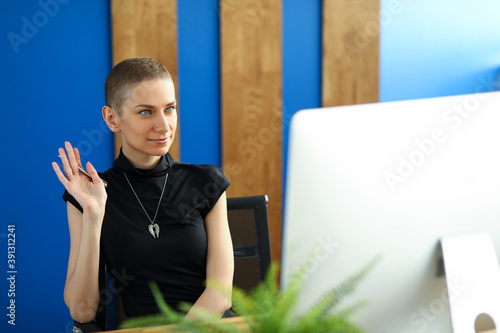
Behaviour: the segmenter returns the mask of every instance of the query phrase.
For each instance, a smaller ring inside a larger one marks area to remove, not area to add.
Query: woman
[[[158,309],[148,284],[151,280],[157,283],[166,301],[175,308],[183,301],[194,305],[186,316],[195,317],[197,307],[223,315],[231,307],[230,294],[234,267],[232,245],[228,226],[225,191],[230,184],[220,168],[208,165],[196,165],[174,162],[168,152],[175,135],[177,120],[175,89],[171,76],[162,64],[150,58],[133,58],[122,61],[112,69],[105,83],[106,104],[101,111],[110,130],[121,135],[122,145],[120,155],[109,170],[98,174],[90,162],[85,165],[91,180],[79,171],[81,164],[79,152],[66,141],[65,149],[59,148],[63,170],[54,162],[53,167],[60,181],[66,189],[64,196],[67,206],[71,243],[64,297],[73,319],[81,323],[93,321],[99,304],[99,290],[98,279],[100,254],[120,293],[125,314],[130,317],[157,313]],[[226,292],[204,286],[205,280],[213,280],[227,288]]]

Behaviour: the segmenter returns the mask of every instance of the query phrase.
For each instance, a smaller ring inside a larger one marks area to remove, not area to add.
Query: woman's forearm
[[[222,316],[225,312],[231,308],[231,295],[224,295],[224,293],[213,288],[207,287],[195,303],[191,309],[186,315],[186,318],[199,318],[201,313],[207,312],[218,315]]]
[[[64,298],[73,319],[83,323],[91,321],[95,316],[99,302],[99,262],[100,240],[102,221],[102,215],[98,214],[87,214],[83,213],[81,233],[76,260],[73,270],[67,280],[64,293]]]

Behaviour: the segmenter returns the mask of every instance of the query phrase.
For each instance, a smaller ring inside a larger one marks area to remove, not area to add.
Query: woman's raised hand
[[[55,161],[52,165],[57,176],[66,189],[78,202],[82,207],[84,211],[93,214],[103,214],[107,196],[104,184],[97,172],[89,161],[86,165],[86,170],[92,178],[92,181],[77,168],[82,166],[80,156],[78,149],[73,147],[69,142],[65,142],[65,146],[67,154],[63,148],[59,148],[59,154],[63,167],[64,174]]]

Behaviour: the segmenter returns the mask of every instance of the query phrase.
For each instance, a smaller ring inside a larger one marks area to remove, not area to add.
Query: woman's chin
[[[163,147],[159,147],[155,149],[150,153],[155,156],[162,156],[168,153],[170,149],[170,144]]]

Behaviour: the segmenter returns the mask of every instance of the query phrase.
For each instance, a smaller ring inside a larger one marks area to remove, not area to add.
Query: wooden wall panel
[[[282,93],[281,38],[281,0],[258,0],[232,1],[220,0],[221,26],[222,116],[222,143],[223,167],[232,184],[228,191],[228,196],[246,196],[264,194],[269,195],[269,222],[273,262],[281,259],[282,203]]]
[[[331,106],[378,102],[379,68],[379,13],[380,7],[379,0],[323,0],[323,43],[322,74],[322,106]]]
[[[122,60],[133,57],[144,56],[153,58],[161,62],[167,67],[173,78],[177,91],[178,89],[177,35],[177,17],[176,0],[111,0],[113,51],[113,63],[116,64]],[[179,157],[179,125],[177,131],[176,137],[170,149],[171,154],[176,161]],[[115,136],[115,150],[117,155],[121,146],[121,138],[119,134]]]

